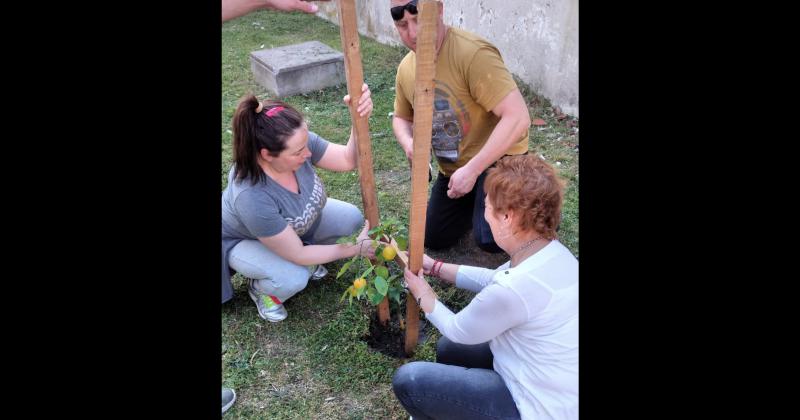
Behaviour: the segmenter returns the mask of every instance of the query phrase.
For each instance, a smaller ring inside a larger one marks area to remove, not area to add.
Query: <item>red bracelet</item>
[[[443,265],[443,261],[439,260],[435,260],[431,271],[431,275],[438,278],[442,267]],[[438,267],[437,269],[437,265],[438,263]]]

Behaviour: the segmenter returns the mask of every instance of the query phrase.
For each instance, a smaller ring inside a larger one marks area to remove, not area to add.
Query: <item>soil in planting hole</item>
[[[405,329],[400,329],[398,318],[396,315],[390,318],[387,327],[383,327],[379,321],[376,313],[371,320],[369,328],[369,334],[362,337],[362,340],[367,342],[368,346],[372,349],[394,358],[404,358],[408,357],[405,352],[404,346],[406,331]],[[421,345],[427,340],[430,327],[426,320],[420,318],[419,323],[419,331],[417,347]]]

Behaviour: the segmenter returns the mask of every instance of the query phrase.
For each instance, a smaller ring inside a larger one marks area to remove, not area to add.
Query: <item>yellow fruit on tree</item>
[[[354,287],[352,286],[351,285],[348,289],[348,291],[352,297],[357,297],[357,293]]]
[[[383,249],[382,255],[385,260],[390,261],[394,259],[394,258],[397,254],[394,248],[390,246],[388,246]]]
[[[353,283],[353,287],[356,291],[357,290],[365,286],[366,284],[366,280],[363,278],[357,278]]]

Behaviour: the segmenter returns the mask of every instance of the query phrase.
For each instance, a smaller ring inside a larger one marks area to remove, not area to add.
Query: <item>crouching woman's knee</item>
[[[425,362],[411,362],[400,367],[395,373],[392,380],[392,386],[395,394],[401,401],[407,398],[409,391],[415,390],[419,392],[420,382],[424,377],[426,372],[426,368],[429,363]]]
[[[286,270],[285,288],[287,293],[293,295],[303,290],[307,286],[311,273],[308,267],[300,265],[292,264],[291,268]]]
[[[354,205],[350,204],[346,209],[344,217],[341,220],[342,232],[342,236],[347,236],[355,232],[360,231],[364,224],[364,217],[361,211]]]

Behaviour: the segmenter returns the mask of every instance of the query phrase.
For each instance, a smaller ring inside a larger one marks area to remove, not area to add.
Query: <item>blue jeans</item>
[[[455,343],[443,336],[437,343],[437,363],[425,362],[412,362],[400,367],[393,377],[392,385],[395,394],[408,413],[415,419],[457,419],[461,420],[480,419],[519,419],[520,415],[509,391],[500,375],[492,369],[493,358],[488,342],[477,345],[465,345]]]
[[[255,280],[255,287],[263,293],[276,296],[280,301],[284,302],[305,288],[312,273],[312,267],[295,264],[280,257],[257,240],[242,240],[230,252],[228,260],[230,267],[244,276]],[[311,240],[311,244],[334,244],[338,238],[350,235],[357,230],[362,228],[364,219],[359,209],[352,204],[328,197],[326,204],[322,211],[320,224],[314,233]]]

